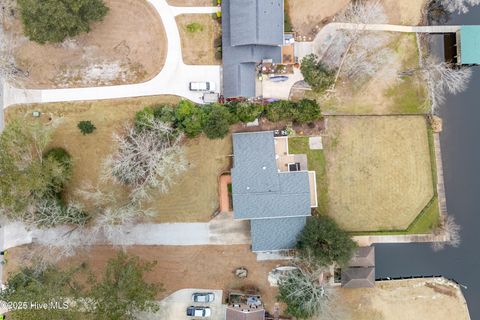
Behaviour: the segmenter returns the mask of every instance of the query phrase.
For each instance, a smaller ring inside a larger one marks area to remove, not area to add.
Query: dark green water
[[[394,245],[376,245],[377,277],[390,277],[428,275],[441,275],[455,280],[466,287],[463,291],[467,300],[472,320],[480,320],[480,67],[475,67],[473,76],[466,92],[454,96],[450,96],[440,112],[444,122],[441,140],[448,211],[462,227],[461,231],[462,243],[458,248],[448,248],[435,253],[428,244]],[[452,16],[448,24],[480,24],[480,6],[472,8],[468,14]]]

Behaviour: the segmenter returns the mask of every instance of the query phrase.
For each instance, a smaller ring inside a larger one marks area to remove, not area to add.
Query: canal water
[[[480,67],[474,67],[474,72],[467,91],[455,96],[449,96],[439,113],[443,119],[443,131],[441,135],[441,141],[448,213],[454,216],[456,221],[462,228],[461,232],[462,244],[457,248],[447,248],[435,253],[428,244],[393,245],[376,245],[376,277],[389,277],[441,275],[455,280],[461,284],[468,304],[472,320],[480,320]],[[448,24],[459,25],[480,24],[480,6],[475,6],[466,14],[452,16]]]

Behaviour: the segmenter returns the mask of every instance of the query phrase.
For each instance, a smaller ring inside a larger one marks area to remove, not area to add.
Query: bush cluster
[[[153,118],[158,119],[170,125],[190,138],[194,138],[203,133],[210,139],[220,139],[224,137],[228,134],[230,125],[241,122],[245,123],[251,122],[260,117],[265,117],[270,121],[274,122],[281,121],[292,121],[300,123],[307,123],[312,122],[321,118],[321,113],[319,105],[315,100],[304,99],[296,102],[282,100],[263,105],[246,101],[240,102],[231,102],[223,104],[198,105],[188,100],[182,100],[176,106],[167,104],[156,105],[147,107],[137,113],[135,117],[135,125],[138,130],[146,129],[145,124],[150,122],[148,120]]]

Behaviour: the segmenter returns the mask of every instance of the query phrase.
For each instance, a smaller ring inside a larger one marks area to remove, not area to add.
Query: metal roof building
[[[480,26],[461,26],[459,32],[457,32],[457,37],[458,47],[459,53],[457,57],[459,64],[468,65],[476,65],[480,64]]]
[[[305,225],[307,216],[311,215],[310,184],[308,171],[279,172],[276,162],[275,143],[273,131],[261,132],[239,133],[233,135],[234,165],[231,172],[232,176],[232,192],[234,215],[234,219],[251,220],[252,251],[256,252],[285,250],[295,248],[296,238]]]
[[[223,70],[223,93],[225,97],[255,97],[255,66],[264,59],[271,59],[277,63],[281,63],[281,47],[283,43],[284,13],[284,5],[283,0],[223,0],[222,5],[222,48]]]

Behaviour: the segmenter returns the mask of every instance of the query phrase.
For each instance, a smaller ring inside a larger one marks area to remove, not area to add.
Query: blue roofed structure
[[[225,97],[244,97],[251,98],[256,96],[255,87],[256,65],[266,58],[280,64],[282,56],[280,47],[283,43],[284,13],[284,7],[283,0],[222,0],[222,48],[223,70],[223,93]]]
[[[234,219],[251,220],[252,251],[271,251],[286,250],[294,248],[297,235],[303,228],[306,222],[306,217],[311,215],[312,201],[311,192],[317,188],[311,186],[310,172],[305,170],[295,171],[280,171],[277,161],[280,157],[276,149],[278,143],[289,143],[286,139],[277,141],[272,131],[260,132],[237,133],[233,135],[234,166],[231,171],[232,181],[232,191]],[[312,197],[316,199],[316,194]]]
[[[457,57],[459,64],[468,65],[480,65],[480,26],[461,26],[459,32],[457,32],[457,48],[458,52]]]

